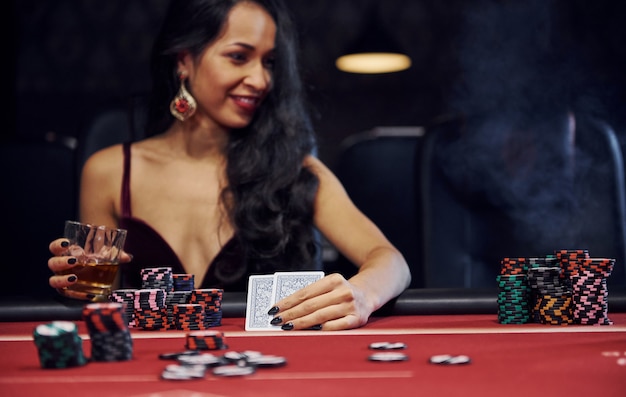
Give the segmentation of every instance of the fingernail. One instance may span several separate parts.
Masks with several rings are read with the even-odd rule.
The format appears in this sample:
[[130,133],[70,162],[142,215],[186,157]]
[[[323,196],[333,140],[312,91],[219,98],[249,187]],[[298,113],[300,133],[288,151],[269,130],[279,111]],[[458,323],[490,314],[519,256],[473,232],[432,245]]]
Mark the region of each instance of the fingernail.
[[279,307],[275,306],[273,307],[268,311],[268,315],[273,315],[279,312]]
[[292,322],[290,322],[283,324],[281,327],[282,330],[291,330],[295,327],[294,326]]
[[77,260],[76,258],[69,258],[67,261],[68,264],[72,265],[76,264]]
[[86,295],[87,299],[91,299],[90,300],[95,298],[95,295],[91,294],[88,294]]
[[68,282],[72,282],[72,283],[76,281],[77,279],[78,278],[74,275],[70,276],[67,279]]
[[279,316],[274,318],[270,321],[271,326],[272,325],[277,325],[281,323],[282,323],[282,317]]
[[65,248],[69,246],[69,241],[65,241],[61,242],[61,247]]
[[322,324],[318,324],[318,325],[313,326],[307,329],[308,330],[322,330]]

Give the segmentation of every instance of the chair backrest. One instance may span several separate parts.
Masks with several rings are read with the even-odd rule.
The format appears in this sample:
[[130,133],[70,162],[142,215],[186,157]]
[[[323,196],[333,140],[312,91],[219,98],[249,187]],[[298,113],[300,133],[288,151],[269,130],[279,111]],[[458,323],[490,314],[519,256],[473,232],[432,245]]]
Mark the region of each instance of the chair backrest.
[[127,141],[132,141],[140,139],[145,136],[144,129],[146,121],[146,109],[141,99],[137,98],[132,98],[127,108],[119,107],[107,109],[95,115],[85,132],[79,138],[79,146],[78,150],[80,159],[80,168],[91,155],[97,151],[104,148]]
[[48,279],[51,274],[47,267],[47,261],[51,255],[48,249],[49,243],[63,234],[65,220],[71,220],[77,218],[77,208],[76,163],[75,150],[58,142],[32,142],[20,143],[13,142],[0,145],[0,166],[4,171],[0,177],[0,183],[3,187],[3,201],[5,210],[2,223],[6,227],[3,239],[3,277],[4,283],[0,291],[0,295],[9,296],[49,296],[57,293],[48,286]]
[[[391,242],[402,252],[414,273],[412,287],[419,287],[421,282],[420,249],[420,229],[416,223],[415,204],[415,153],[424,131],[421,127],[393,128],[380,128],[354,135],[343,142],[334,171],[356,206],[378,226]],[[327,271],[337,271],[349,276],[357,270],[341,256],[336,263],[327,267]]]
[[424,236],[423,257],[426,287],[440,288],[477,287],[494,287],[502,257],[542,257],[560,249],[588,249],[592,257],[614,257],[618,263],[609,283],[624,285],[623,266],[625,248],[624,237],[624,188],[621,155],[613,133],[607,126],[591,120],[577,119],[569,112],[558,112],[551,116],[529,120],[508,114],[467,117],[428,128],[419,155],[418,170],[421,193],[419,197]]

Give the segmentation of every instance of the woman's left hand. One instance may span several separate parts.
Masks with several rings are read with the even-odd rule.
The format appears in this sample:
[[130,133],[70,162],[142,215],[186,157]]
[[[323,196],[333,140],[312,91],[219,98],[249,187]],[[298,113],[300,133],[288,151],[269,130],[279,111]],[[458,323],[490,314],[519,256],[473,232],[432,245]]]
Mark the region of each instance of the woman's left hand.
[[279,325],[285,330],[309,329],[313,328],[325,330],[339,330],[357,328],[365,325],[374,309],[372,304],[368,301],[365,293],[347,280],[341,275],[335,272],[297,291],[291,295],[277,302],[270,312],[274,315],[273,325]]

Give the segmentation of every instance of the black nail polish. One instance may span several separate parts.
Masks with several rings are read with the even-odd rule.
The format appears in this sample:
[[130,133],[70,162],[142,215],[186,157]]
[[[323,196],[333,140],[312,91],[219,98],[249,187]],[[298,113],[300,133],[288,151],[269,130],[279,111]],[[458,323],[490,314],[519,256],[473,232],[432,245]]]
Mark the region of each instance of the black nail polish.
[[272,307],[268,312],[268,315],[273,315],[279,312],[279,308],[276,306]]
[[69,277],[68,277],[67,281],[70,282],[75,282],[77,279],[77,277],[73,275]]
[[76,264],[77,260],[76,258],[69,258],[67,261],[68,264],[72,265]]
[[69,246],[69,241],[65,241],[61,242],[61,247],[65,248]]
[[319,325],[315,325],[309,328],[306,329],[308,330],[322,330],[322,324],[317,324]]
[[283,324],[281,327],[282,330],[291,330],[295,327],[294,326],[292,322],[290,322]]
[[95,295],[91,294],[87,294],[86,296],[88,300],[89,299],[90,300],[95,298]]
[[271,326],[272,325],[277,325],[281,323],[282,323],[282,317],[279,316],[274,318],[270,321]]

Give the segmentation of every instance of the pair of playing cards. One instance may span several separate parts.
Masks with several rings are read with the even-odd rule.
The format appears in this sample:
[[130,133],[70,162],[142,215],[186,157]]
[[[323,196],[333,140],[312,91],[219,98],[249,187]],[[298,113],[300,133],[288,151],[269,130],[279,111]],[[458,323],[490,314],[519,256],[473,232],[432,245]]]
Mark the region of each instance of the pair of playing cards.
[[317,281],[324,277],[324,272],[320,271],[304,271],[302,272],[278,272],[268,275],[250,275],[248,284],[245,331],[272,331],[281,330],[280,326],[274,326],[269,323],[273,317],[267,313],[273,307],[275,303],[304,287]]

